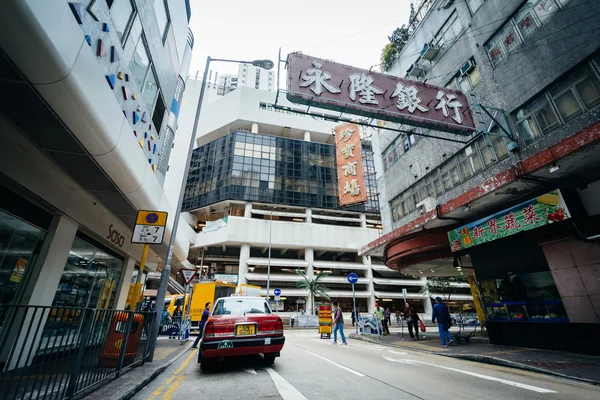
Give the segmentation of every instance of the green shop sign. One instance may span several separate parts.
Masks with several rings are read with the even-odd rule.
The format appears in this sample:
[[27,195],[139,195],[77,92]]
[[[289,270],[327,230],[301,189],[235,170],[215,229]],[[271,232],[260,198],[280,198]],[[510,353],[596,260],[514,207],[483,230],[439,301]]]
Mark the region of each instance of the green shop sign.
[[449,241],[453,252],[459,251],[464,249],[526,231],[570,218],[570,214],[558,189],[487,217],[481,219],[448,232]]

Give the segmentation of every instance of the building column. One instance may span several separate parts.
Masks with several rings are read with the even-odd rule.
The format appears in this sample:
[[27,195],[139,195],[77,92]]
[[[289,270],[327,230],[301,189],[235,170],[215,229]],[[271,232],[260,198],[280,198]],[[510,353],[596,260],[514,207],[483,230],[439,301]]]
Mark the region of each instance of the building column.
[[305,210],[306,218],[306,222],[308,223],[312,223],[312,209],[308,208]]
[[310,142],[311,140],[311,133],[309,131],[305,131],[307,132],[304,132],[304,141]]
[[427,293],[426,297],[423,299],[424,313],[430,317],[432,317],[431,316],[433,312],[433,308],[431,298],[428,293]]
[[[76,222],[65,216],[54,218],[41,250],[39,259],[41,262],[35,266],[28,286],[25,291],[21,304],[26,304],[30,306],[51,306],[53,302],[56,292],[79,226]],[[14,342],[15,349],[19,349],[23,357],[12,357],[5,369],[10,370],[26,366],[31,363],[36,352],[32,350],[37,348],[42,339],[42,335],[49,313],[41,310],[28,310],[22,309],[15,313],[13,327],[8,335],[6,342],[8,345],[2,350],[1,359],[6,361],[11,348],[10,343]]]
[[361,226],[363,228],[367,228],[366,215],[363,213],[359,214]]
[[121,276],[121,280],[119,288],[117,292],[118,294],[116,306],[116,310],[122,310],[125,308],[127,299],[131,285],[131,280],[135,269],[136,259],[132,257],[128,257],[125,261],[124,269]]
[[240,254],[238,268],[238,290],[241,284],[247,284],[246,275],[248,272],[248,266],[247,261],[250,257],[250,244],[242,244],[240,250]]
[[258,124],[256,123],[252,123],[251,128],[251,133],[258,133]]
[[247,218],[251,218],[252,214],[251,216],[252,206],[253,208],[252,203],[248,202],[244,204],[246,205],[245,206],[244,217]]
[[374,293],[373,272],[371,266],[371,258],[368,256],[362,256],[362,261],[363,265],[367,266],[366,274],[365,274],[368,281],[367,291],[369,292],[368,304],[368,308],[367,312],[370,314],[375,311],[375,297]]
[[[308,247],[305,251],[305,260],[308,264],[305,272],[308,278],[309,279],[313,279],[314,273],[314,268],[313,264],[314,260],[314,249]],[[309,294],[306,299],[306,305],[305,309],[308,314],[313,315],[315,314],[310,311],[314,308],[313,300]]]

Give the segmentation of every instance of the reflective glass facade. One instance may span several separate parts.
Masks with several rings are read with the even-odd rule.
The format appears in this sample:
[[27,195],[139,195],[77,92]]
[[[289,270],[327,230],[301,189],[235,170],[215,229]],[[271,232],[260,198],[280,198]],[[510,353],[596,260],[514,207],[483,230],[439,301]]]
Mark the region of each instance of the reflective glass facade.
[[[194,150],[191,163],[182,211],[189,211],[225,200],[239,200],[319,208],[338,208],[337,180],[335,164],[335,149],[332,145],[246,132],[234,132]],[[373,160],[370,144],[366,144],[363,154],[363,162],[365,166],[365,181],[370,198],[367,203],[344,209],[376,213],[380,212],[377,201]]]

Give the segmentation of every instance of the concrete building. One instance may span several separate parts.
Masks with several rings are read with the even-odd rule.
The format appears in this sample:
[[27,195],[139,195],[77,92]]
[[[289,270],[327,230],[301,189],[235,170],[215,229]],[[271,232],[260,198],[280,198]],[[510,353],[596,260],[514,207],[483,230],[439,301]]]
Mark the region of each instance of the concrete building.
[[[7,304],[124,309],[131,282],[136,280],[143,246],[130,243],[137,210],[161,210],[173,215],[175,203],[169,200],[163,188],[164,178],[169,178],[168,163],[193,45],[193,37],[188,28],[191,11],[188,1],[99,0],[26,2],[9,0],[3,3],[0,15],[0,65],[0,146],[3,150],[0,165],[0,303]],[[194,231],[186,224],[180,224],[174,248],[174,270],[186,264],[190,242],[194,240]],[[151,245],[144,273],[158,270],[165,262],[167,245]],[[174,273],[168,289],[174,293],[183,290]],[[169,243],[173,221],[169,217],[164,241]]]
[[264,91],[272,92],[276,90],[277,85],[275,81],[275,72],[272,70],[267,70],[245,63],[239,64],[238,77],[238,85],[241,87],[249,87]]
[[[399,128],[393,124],[385,125],[373,140],[377,165],[383,172],[378,180],[384,235],[362,249],[361,254],[385,257],[386,266],[412,274],[468,274],[473,267],[482,298],[488,331],[493,342],[581,351],[593,347],[593,342],[559,343],[542,339],[549,328],[566,336],[596,336],[600,327],[600,302],[598,281],[600,254],[598,240],[599,169],[600,37],[588,33],[596,28],[600,3],[574,0],[426,1],[426,15],[412,22],[411,33],[390,74],[461,90],[469,96],[478,131],[469,138],[404,126],[409,133],[395,133],[384,128]],[[433,134],[463,143],[421,137],[417,134]]]

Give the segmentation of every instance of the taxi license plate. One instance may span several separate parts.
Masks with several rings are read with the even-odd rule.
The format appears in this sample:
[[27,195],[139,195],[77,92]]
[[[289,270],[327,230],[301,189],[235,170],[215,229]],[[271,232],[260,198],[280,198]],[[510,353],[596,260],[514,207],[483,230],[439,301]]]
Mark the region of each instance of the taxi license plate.
[[254,324],[244,324],[242,325],[238,325],[236,329],[236,336],[241,336],[254,335],[256,332],[256,328]]

